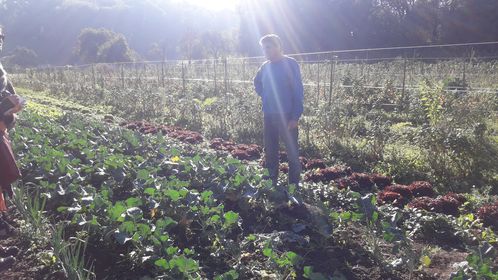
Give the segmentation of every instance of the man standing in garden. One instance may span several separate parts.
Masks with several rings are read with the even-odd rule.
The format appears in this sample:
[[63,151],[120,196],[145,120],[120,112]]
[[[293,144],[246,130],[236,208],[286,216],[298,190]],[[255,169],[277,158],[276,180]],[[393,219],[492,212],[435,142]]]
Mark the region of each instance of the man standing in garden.
[[286,148],[289,166],[289,174],[288,183],[297,187],[300,181],[301,165],[299,159],[298,134],[298,123],[303,111],[304,90],[299,66],[296,60],[283,54],[281,40],[276,34],[270,34],[260,38],[260,44],[267,59],[259,69],[254,80],[255,91],[262,98],[264,119],[264,139],[266,167],[269,172],[269,176],[272,181],[274,186],[277,186],[277,182],[279,170],[279,139],[281,138],[285,144]]

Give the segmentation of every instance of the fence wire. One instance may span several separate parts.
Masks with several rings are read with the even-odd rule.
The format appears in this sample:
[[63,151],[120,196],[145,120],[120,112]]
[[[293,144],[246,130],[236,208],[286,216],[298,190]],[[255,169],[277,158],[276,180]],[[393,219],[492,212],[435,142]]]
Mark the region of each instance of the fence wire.
[[[494,48],[498,47],[498,42],[482,42],[480,43],[401,47],[354,50],[343,50],[323,52],[291,54],[300,64],[303,82],[309,93],[330,99],[335,90],[360,86],[366,89],[394,89],[403,94],[407,91],[415,91],[422,80],[436,81],[443,80],[449,81],[451,85],[446,91],[472,91],[477,93],[498,94],[498,61],[495,56],[479,55],[474,48],[478,47]],[[73,66],[63,66],[26,69],[18,69],[13,76],[30,81],[50,81],[54,83],[76,84],[91,88],[132,88],[146,83],[150,87],[164,88],[171,83],[179,83],[183,91],[192,83],[205,83],[213,86],[215,91],[220,93],[232,91],[232,87],[237,86],[251,87],[254,75],[264,61],[263,57],[227,58],[216,59],[159,61],[117,63],[104,63]],[[432,51],[428,56],[423,51]],[[434,57],[433,53],[444,54]]]

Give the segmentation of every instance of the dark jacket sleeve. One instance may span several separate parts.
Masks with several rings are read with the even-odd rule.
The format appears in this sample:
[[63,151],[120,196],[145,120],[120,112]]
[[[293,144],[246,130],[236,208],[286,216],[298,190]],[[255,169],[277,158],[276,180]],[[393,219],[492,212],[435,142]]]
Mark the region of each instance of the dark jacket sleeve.
[[263,91],[262,73],[264,65],[262,65],[258,70],[256,75],[254,79],[254,85],[256,93],[260,96],[262,96],[263,92]]
[[292,65],[293,73],[293,104],[291,116],[291,119],[297,121],[301,116],[303,112],[304,94],[304,90],[301,73],[299,65],[296,61],[293,61]]

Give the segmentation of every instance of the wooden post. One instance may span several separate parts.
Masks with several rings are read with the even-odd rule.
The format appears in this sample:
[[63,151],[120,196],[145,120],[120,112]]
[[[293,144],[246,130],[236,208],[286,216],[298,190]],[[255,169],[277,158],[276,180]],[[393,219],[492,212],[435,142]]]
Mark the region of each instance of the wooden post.
[[317,100],[316,98],[317,102],[317,106],[319,102],[320,90],[320,64],[318,61],[317,66]]
[[227,59],[228,58],[224,57],[224,81],[225,93],[229,92],[228,91],[228,74],[227,63]]
[[332,53],[332,57],[330,60],[330,69],[331,69],[330,73],[330,77],[329,94],[328,103],[329,107],[331,106],[331,102],[333,93],[334,86],[335,72],[336,56]]
[[213,69],[214,75],[214,92],[217,93],[217,66],[216,68],[217,64],[217,58],[215,58],[213,62],[213,67],[214,71]]
[[182,69],[181,73],[182,79],[182,93],[185,94],[186,90],[185,69],[184,63],[182,60],[182,66],[181,64]]
[[[402,89],[402,99],[404,102],[405,98],[405,94],[406,80],[407,61],[406,56],[404,56],[403,71]],[[402,105],[401,107],[403,107]]]
[[125,79],[124,66],[125,65],[121,64],[121,83],[123,90],[125,87]]
[[209,66],[210,62],[209,61],[211,60],[207,60],[203,63],[205,63],[206,73],[206,80],[209,81],[210,77],[210,71]]
[[147,83],[149,76],[148,78],[147,71],[147,63],[144,62],[143,65],[144,72],[143,75],[145,79],[146,83]]
[[95,89],[96,81],[96,77],[95,68],[94,64],[92,64],[92,88]]
[[466,80],[466,67],[467,63],[470,63],[472,62],[473,50],[473,48],[471,48],[469,52],[469,61],[467,62],[465,58],[463,60],[463,71],[462,80],[465,84]]
[[245,81],[246,71],[245,60],[243,60],[242,69],[242,80]]
[[164,59],[161,63],[161,82],[163,89],[165,86],[165,80],[164,65],[165,67]]
[[366,69],[365,80],[368,81],[369,81],[370,73],[370,69],[369,65],[370,67],[369,58],[369,53],[370,52],[366,51]]
[[[106,72],[104,72],[99,78],[101,82],[101,88],[104,89],[105,87],[105,80]],[[102,90],[101,92],[103,92]]]
[[[364,85],[366,84],[365,73],[365,63],[366,63],[365,59],[360,60],[362,61],[361,64],[361,78],[363,82],[363,86]],[[368,56],[368,51],[367,54]]]
[[136,84],[139,84],[140,81],[139,77],[138,64],[136,63],[134,63],[135,74],[135,78]]

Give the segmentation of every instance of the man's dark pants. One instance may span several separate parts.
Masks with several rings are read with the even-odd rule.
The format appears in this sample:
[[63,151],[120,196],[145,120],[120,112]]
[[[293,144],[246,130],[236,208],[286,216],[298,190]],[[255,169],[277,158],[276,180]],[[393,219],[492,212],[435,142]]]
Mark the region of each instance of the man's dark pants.
[[289,130],[287,125],[289,121],[289,116],[284,114],[264,114],[264,139],[266,163],[266,167],[269,172],[269,176],[276,187],[279,170],[279,139],[281,138],[285,145],[288,159],[289,169],[288,180],[289,184],[294,184],[298,186],[300,180],[301,166],[299,159],[298,134],[298,129],[296,128]]

